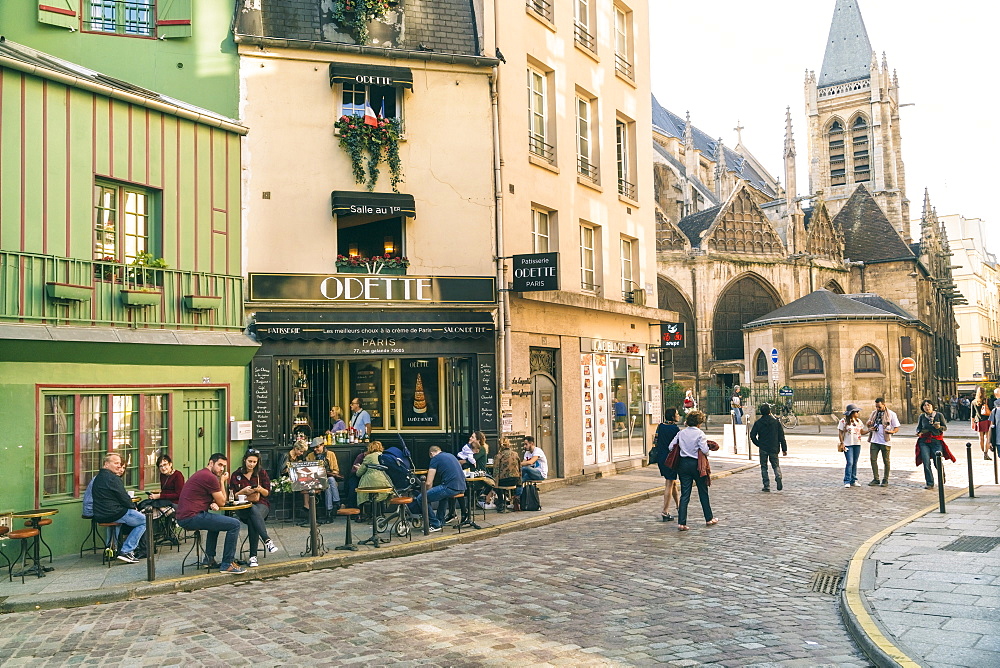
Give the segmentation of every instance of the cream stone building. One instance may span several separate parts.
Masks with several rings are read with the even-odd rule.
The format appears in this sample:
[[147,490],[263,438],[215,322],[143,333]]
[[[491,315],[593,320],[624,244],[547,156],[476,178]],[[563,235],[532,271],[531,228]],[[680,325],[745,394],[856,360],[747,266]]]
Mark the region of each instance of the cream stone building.
[[958,392],[971,394],[979,384],[992,389],[1000,380],[1000,267],[995,254],[986,248],[985,228],[987,223],[981,219],[952,214],[940,217],[946,229],[952,256],[953,274],[956,288],[964,297],[967,303],[956,305],[955,312],[959,327],[958,340],[960,347]]
[[551,470],[562,476],[635,465],[646,451],[652,418],[647,405],[659,388],[659,368],[648,347],[658,342],[660,321],[672,321],[677,315],[656,309],[655,205],[652,168],[648,2],[644,0],[584,0],[572,2],[529,0],[525,3],[497,3],[496,45],[507,61],[499,68],[498,83],[501,128],[503,251],[508,282],[521,265],[515,255],[557,253],[558,290],[505,292],[505,345],[512,364],[511,430],[516,434],[533,434],[549,457]]

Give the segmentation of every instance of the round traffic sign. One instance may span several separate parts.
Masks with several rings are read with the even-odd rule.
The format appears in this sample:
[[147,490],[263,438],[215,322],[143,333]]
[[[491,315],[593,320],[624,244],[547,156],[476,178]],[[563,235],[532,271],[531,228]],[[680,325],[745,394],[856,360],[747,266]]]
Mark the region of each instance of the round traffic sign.
[[776,348],[772,348],[770,355],[771,362],[774,364],[777,364],[779,359],[779,353],[777,349]]
[[910,357],[906,357],[900,360],[900,368],[904,373],[909,374],[913,372],[916,368],[916,363],[914,359]]

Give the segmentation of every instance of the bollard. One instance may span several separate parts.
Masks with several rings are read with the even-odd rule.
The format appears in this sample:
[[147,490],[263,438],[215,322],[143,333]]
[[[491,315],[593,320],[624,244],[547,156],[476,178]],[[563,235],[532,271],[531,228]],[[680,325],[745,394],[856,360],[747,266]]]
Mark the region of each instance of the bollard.
[[968,471],[969,493],[969,498],[975,498],[975,493],[974,489],[973,476],[972,451],[972,446],[971,442],[967,442],[967,463]]
[[937,471],[938,482],[939,508],[939,513],[946,513],[945,502],[944,484],[943,465],[943,453],[939,451],[934,454]]
[[753,460],[752,451],[752,443],[750,437],[751,426],[747,423],[746,428],[747,436],[746,440],[748,451],[748,460],[751,461]]
[[156,545],[153,526],[152,508],[146,508],[144,512],[146,528],[144,539],[145,537],[147,548],[147,580],[152,583],[155,579],[155,555]]
[[429,536],[429,514],[428,507],[427,490],[425,482],[427,477],[423,476],[419,476],[420,482],[423,489],[421,496],[422,500],[421,504],[422,508],[423,532],[425,536]]
[[817,427],[817,433],[820,434],[822,433],[822,423],[821,418],[819,414],[816,415]]
[[730,410],[733,439],[734,445],[734,454],[738,454],[738,448],[735,429],[736,425],[736,409]]
[[1000,480],[998,480],[998,465],[997,458],[998,450],[997,445],[995,442],[992,447],[993,447],[993,457],[994,479],[994,484],[1000,484]]

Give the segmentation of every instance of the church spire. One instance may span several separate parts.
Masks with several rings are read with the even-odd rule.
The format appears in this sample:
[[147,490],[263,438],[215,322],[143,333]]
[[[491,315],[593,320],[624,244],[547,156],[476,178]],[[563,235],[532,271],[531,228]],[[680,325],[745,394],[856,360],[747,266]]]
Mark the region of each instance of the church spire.
[[715,193],[718,200],[722,202],[726,196],[723,184],[727,169],[725,150],[722,137],[717,140],[714,159],[716,163],[715,176]]
[[786,197],[789,208],[797,195],[796,174],[796,152],[794,138],[792,131],[792,119],[790,111],[790,107],[786,107],[786,128],[784,148],[785,170]]
[[837,0],[832,20],[823,63],[818,82],[819,87],[869,78],[872,52],[871,45],[858,4],[860,0]]

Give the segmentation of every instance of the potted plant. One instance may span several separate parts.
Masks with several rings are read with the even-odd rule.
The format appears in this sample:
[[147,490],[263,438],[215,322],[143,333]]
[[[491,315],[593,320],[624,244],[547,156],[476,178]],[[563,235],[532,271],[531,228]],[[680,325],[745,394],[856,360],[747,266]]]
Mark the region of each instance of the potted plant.
[[163,257],[155,258],[151,253],[145,252],[140,252],[130,264],[127,274],[129,282],[138,285],[143,286],[150,285],[157,286],[162,284],[162,269],[169,267]]
[[405,275],[410,262],[407,258],[386,254],[382,256],[374,256],[367,258],[360,256],[348,256],[338,255],[335,264],[339,273],[353,273],[395,275]]
[[349,32],[358,44],[365,44],[369,39],[368,22],[382,19],[388,11],[391,5],[396,4],[395,0],[334,0],[332,11],[332,15],[335,22]]
[[390,186],[394,192],[399,192],[398,186],[402,181],[402,165],[399,153],[399,144],[402,127],[400,119],[376,117],[374,118],[361,115],[342,115],[335,124],[340,145],[350,156],[353,174],[357,183],[365,185],[369,191],[373,191],[380,175],[380,163],[385,162],[389,168]]
[[113,281],[122,277],[118,270],[116,258],[114,256],[106,255],[94,260],[94,277],[100,279],[108,281]]

